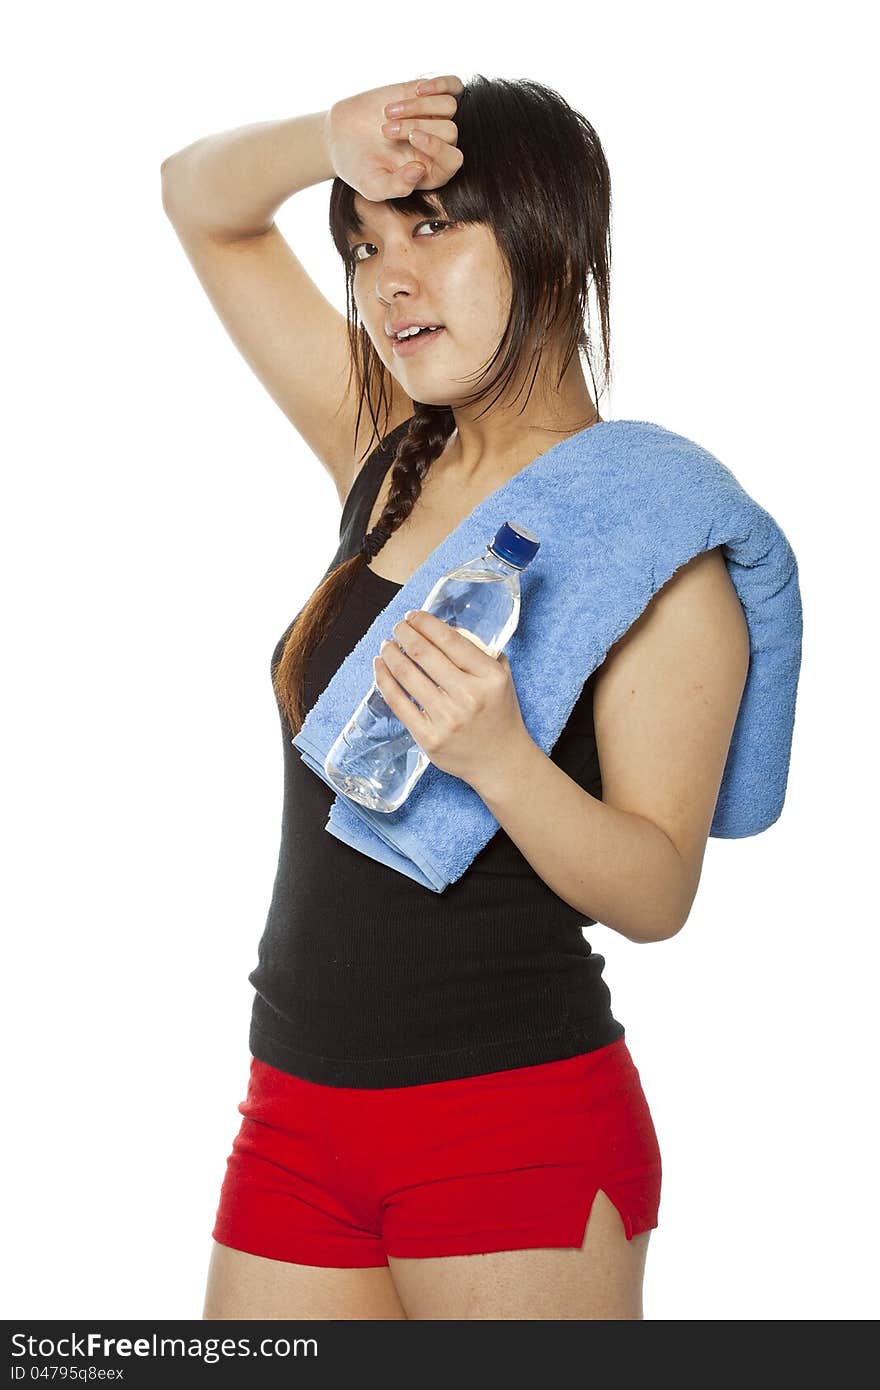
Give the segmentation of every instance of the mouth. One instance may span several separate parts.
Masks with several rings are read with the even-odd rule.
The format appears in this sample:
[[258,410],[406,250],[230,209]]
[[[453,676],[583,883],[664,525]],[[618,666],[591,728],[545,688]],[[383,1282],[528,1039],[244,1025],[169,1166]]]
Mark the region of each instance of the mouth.
[[441,337],[445,329],[442,325],[434,329],[422,329],[416,334],[400,340],[392,338],[392,348],[395,355],[405,357],[425,350],[427,344]]

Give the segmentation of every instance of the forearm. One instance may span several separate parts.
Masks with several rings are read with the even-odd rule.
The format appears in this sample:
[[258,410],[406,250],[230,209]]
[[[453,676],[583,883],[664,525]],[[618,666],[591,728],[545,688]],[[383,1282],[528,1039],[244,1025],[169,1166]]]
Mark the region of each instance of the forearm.
[[325,136],[326,110],[287,119],[261,122],[206,136],[170,156],[161,166],[163,204],[169,217],[215,234],[234,236],[256,235],[269,229],[278,208],[297,191],[334,177]]
[[657,941],[673,935],[687,917],[691,897],[682,860],[671,840],[652,821],[607,805],[578,785],[527,735],[502,768],[491,768],[474,788],[495,818],[544,882],[570,906],[635,942]]

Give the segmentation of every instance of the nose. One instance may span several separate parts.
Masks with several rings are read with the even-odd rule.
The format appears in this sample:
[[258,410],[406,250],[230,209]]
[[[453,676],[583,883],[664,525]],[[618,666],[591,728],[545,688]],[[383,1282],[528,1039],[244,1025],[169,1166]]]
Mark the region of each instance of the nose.
[[418,291],[418,282],[410,264],[410,251],[402,247],[397,248],[389,243],[386,249],[383,264],[376,278],[375,291],[378,298],[385,306],[389,306],[397,295],[416,295]]
[[398,298],[406,299],[417,296],[417,288],[412,277],[401,275],[382,277],[381,283],[377,282],[376,293],[378,301],[385,309],[389,309]]

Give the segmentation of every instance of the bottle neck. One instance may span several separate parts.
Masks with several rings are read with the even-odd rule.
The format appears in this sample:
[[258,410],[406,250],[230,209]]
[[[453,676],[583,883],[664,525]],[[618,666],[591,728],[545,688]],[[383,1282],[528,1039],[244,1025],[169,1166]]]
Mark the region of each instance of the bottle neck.
[[481,559],[487,568],[506,575],[514,574],[518,575],[522,573],[522,569],[499,555],[488,545]]

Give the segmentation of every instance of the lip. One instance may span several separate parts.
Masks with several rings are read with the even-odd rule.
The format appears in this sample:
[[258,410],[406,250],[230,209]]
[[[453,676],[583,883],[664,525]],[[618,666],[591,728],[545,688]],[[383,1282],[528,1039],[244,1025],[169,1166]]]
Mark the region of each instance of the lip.
[[425,332],[402,340],[392,339],[392,351],[399,356],[410,356],[425,349],[429,343],[438,339],[446,329],[441,325],[433,332]]

